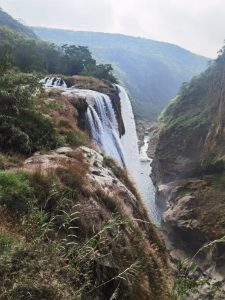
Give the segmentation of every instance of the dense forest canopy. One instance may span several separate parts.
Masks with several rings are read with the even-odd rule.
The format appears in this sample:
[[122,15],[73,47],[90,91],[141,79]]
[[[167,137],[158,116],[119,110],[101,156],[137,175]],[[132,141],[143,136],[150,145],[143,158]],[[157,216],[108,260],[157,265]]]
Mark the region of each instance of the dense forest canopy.
[[110,64],[103,65],[103,64],[98,65],[87,47],[83,46],[68,45],[58,46],[52,43],[48,43],[40,40],[31,38],[23,33],[11,29],[6,26],[0,26],[0,58],[3,58],[6,52],[10,56],[11,66],[16,67],[23,72],[33,72],[33,71],[51,74],[60,74],[72,76],[73,75],[86,75],[115,82],[117,81],[112,72],[113,70]]

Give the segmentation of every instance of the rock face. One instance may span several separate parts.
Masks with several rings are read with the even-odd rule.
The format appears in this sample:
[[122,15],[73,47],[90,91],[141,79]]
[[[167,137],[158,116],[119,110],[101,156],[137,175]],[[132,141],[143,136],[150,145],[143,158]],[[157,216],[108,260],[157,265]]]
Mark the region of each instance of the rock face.
[[[225,134],[225,124],[224,120],[225,106],[225,53],[222,53],[214,63],[202,74],[183,86],[178,95],[164,113],[161,120],[163,124],[160,134],[153,163],[153,180],[158,188],[157,197],[158,202],[164,211],[163,218],[163,228],[176,247],[182,248],[189,254],[193,254],[206,243],[225,236],[225,195],[224,184]],[[202,259],[216,272],[220,272],[221,276],[225,275],[222,270],[225,265],[225,243],[214,244],[213,251],[211,247],[202,253]]]
[[[126,176],[123,170],[119,168],[111,162],[107,163],[103,156],[94,150],[83,146],[75,149],[68,147],[63,147],[45,154],[37,153],[25,161],[23,171],[47,173],[51,170],[63,170],[69,168],[81,169],[80,165],[84,166],[88,169],[85,179],[85,186],[83,186],[76,203],[76,208],[80,218],[78,226],[80,229],[80,236],[89,236],[102,230],[103,226],[113,218],[117,219],[120,225],[110,228],[106,238],[106,248],[99,249],[99,257],[95,258],[95,263],[93,266],[92,271],[96,278],[96,285],[101,287],[83,297],[82,299],[111,299],[112,294],[117,291],[118,299],[133,299],[134,293],[137,299],[144,299],[148,300],[152,299],[170,299],[170,290],[171,286],[170,277],[170,271],[167,254],[164,245],[160,240],[157,232],[153,225],[149,221],[147,213],[139,197]],[[119,273],[127,278],[126,272],[122,274],[126,269],[129,270],[130,266],[137,263],[141,265],[135,269],[135,278],[131,285],[126,279],[121,281],[117,276]],[[104,285],[103,282],[109,282]]]

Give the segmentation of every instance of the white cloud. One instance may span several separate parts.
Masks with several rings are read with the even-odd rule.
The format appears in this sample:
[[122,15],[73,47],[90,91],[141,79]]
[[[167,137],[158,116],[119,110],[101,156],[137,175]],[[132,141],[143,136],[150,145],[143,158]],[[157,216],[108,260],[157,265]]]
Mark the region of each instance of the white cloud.
[[42,0],[0,0],[0,6],[17,18],[21,18],[25,20],[26,24],[50,27],[69,28],[76,30],[81,30],[111,32],[116,32],[145,37],[177,44],[194,52],[209,56],[215,57],[218,49],[222,46],[225,35],[225,0],[50,0],[46,1]]

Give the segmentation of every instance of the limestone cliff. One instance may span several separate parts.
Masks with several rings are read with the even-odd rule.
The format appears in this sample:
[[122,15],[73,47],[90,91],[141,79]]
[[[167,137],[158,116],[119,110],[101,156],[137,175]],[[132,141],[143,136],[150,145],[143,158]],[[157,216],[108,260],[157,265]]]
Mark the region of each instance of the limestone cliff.
[[[163,227],[177,247],[184,249],[190,254],[195,252],[206,243],[225,236],[225,201],[224,184],[225,134],[225,123],[224,119],[225,107],[225,55],[224,50],[210,67],[203,73],[188,83],[185,83],[176,97],[168,108],[163,112],[161,119],[163,126],[159,138],[153,163],[153,179],[158,188],[157,199],[162,208],[167,211],[163,214]],[[214,246],[213,250],[207,251],[207,260],[210,267],[224,278],[225,250],[225,244],[221,243]]]

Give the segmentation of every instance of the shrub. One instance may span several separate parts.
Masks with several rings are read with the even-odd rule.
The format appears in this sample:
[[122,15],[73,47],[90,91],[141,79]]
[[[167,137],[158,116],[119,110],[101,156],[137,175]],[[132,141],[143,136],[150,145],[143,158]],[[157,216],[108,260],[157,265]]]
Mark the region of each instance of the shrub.
[[208,154],[202,161],[201,164],[203,171],[207,174],[213,174],[215,173],[224,171],[225,167],[225,163],[223,159],[218,158],[214,153],[210,153],[212,154]]
[[30,140],[30,147],[32,151],[40,150],[43,147],[51,148],[55,148],[57,144],[56,139],[56,133],[52,119],[48,116],[46,116],[34,110],[29,110],[22,114],[21,115],[20,121],[22,122],[20,126],[21,126],[22,130],[29,136]]
[[22,74],[14,72],[7,72],[2,76],[0,78],[0,150],[7,152],[12,152],[29,153],[40,149],[43,147],[52,148],[56,146],[56,133],[53,122],[50,117],[44,115],[35,109],[35,105],[33,101],[32,94],[39,86],[37,82],[37,78],[34,76],[25,77],[25,79]]
[[15,155],[9,156],[11,155],[5,155],[0,153],[0,171],[1,169],[3,170],[8,169],[13,167],[17,167],[22,165],[24,161],[24,157],[23,156]]
[[0,149],[5,152],[14,152],[27,153],[31,151],[29,136],[19,128],[9,123],[3,123],[0,127]]
[[6,208],[7,212],[14,218],[19,218],[25,214],[27,214],[29,210],[29,204],[31,200],[32,202],[33,196],[32,190],[30,187],[25,173],[20,172],[4,171],[0,171],[0,205]]
[[62,167],[58,167],[56,170],[56,174],[57,174],[60,180],[63,184],[64,185],[71,190],[75,191],[79,191],[77,192],[84,190],[85,181],[85,177],[87,172],[87,166],[84,162],[80,162],[76,161],[78,162],[72,162],[74,163],[70,166],[71,165],[66,166],[66,168]]
[[40,287],[32,286],[32,284],[30,285],[19,285],[15,287],[10,291],[7,294],[7,299],[10,300],[16,300],[14,299],[21,300],[27,299],[38,300],[40,299],[45,300],[54,300],[56,295],[54,291],[51,289],[44,287]]
[[54,207],[55,207],[60,196],[59,194],[60,192],[60,188],[58,184],[56,176],[52,170],[50,170],[45,174],[44,175],[41,171],[37,170],[37,171],[33,173],[28,175],[29,181],[29,183],[33,190],[33,192],[40,208],[48,211],[52,211]]
[[14,240],[11,235],[10,235],[6,233],[1,232],[0,235],[0,255],[4,254],[4,252],[9,252],[11,249],[14,242]]
[[71,130],[65,133],[66,139],[66,141],[69,145],[77,147],[80,146],[90,146],[90,140],[86,132],[83,131],[77,128],[73,130]]

